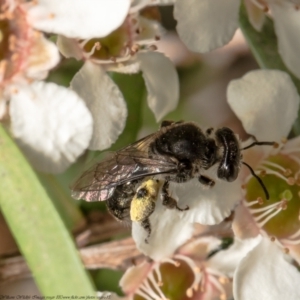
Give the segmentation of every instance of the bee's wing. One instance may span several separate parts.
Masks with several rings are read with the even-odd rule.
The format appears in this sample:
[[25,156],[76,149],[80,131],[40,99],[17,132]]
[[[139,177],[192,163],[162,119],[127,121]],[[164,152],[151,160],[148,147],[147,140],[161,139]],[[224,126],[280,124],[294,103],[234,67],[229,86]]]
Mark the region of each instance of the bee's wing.
[[177,169],[176,167],[176,163],[167,157],[156,155],[151,155],[151,159],[149,156],[149,146],[157,136],[159,132],[148,136],[116,152],[110,157],[103,161],[93,166],[82,174],[82,175],[75,183],[72,188],[72,197],[79,199],[84,199],[87,201],[102,201],[106,200],[112,196],[116,186],[120,185],[126,182],[157,174],[162,174],[175,173]]

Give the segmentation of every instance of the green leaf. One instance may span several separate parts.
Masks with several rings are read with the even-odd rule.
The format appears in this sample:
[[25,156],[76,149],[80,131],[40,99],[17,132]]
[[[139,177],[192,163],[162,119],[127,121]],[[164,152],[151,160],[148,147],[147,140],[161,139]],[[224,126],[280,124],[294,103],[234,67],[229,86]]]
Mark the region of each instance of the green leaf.
[[[300,94],[300,80],[293,75],[288,69],[285,65],[278,51],[277,40],[273,22],[268,16],[266,19],[264,25],[261,32],[256,31],[252,26],[249,21],[247,13],[244,5],[241,5],[239,23],[240,23],[240,27],[257,62],[262,69],[275,69],[279,70],[284,71],[289,74],[295,85],[299,94]],[[300,114],[298,117],[293,127],[293,131],[295,135],[300,135]]]
[[141,118],[142,114],[143,101],[145,101],[145,96],[146,90],[144,82],[141,73],[132,75],[117,73],[112,73],[111,76],[114,81],[120,89],[124,97],[127,104],[128,114],[125,129],[111,149],[114,151],[119,149],[135,141],[142,122]]
[[5,218],[33,274],[35,280],[42,294],[46,296],[54,296],[59,295],[70,296],[74,295],[79,296],[94,296],[95,294],[93,287],[81,262],[76,248],[68,232],[53,205],[46,192],[41,185],[37,176],[21,153],[2,126],[0,126],[0,143],[1,147],[0,164],[0,207]]
[[79,203],[70,196],[70,193],[67,193],[55,176],[51,174],[44,174],[40,173],[38,176],[49,197],[50,197],[54,205],[65,225],[69,231],[75,232],[79,230],[84,226],[86,222],[84,217],[79,208]]

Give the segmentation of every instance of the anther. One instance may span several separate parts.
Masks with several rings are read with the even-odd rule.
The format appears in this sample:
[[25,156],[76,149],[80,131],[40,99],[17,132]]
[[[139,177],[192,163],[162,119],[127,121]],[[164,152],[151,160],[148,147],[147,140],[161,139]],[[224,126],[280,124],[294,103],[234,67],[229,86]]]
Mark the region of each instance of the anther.
[[133,54],[134,54],[139,51],[140,47],[138,44],[133,44],[135,45],[132,45],[131,49],[130,49]]
[[193,295],[193,290],[190,288],[188,288],[186,292],[186,296],[189,298],[191,298]]
[[160,36],[155,36],[155,40],[158,41],[161,39]]
[[163,286],[163,282],[162,281],[158,281],[157,284],[159,287]]
[[260,197],[258,197],[257,200],[257,202],[259,205],[263,205],[264,203],[263,199]]
[[101,45],[99,41],[95,43],[95,49],[99,51],[101,49]]
[[294,185],[296,180],[295,179],[294,177],[290,177],[287,179],[287,183],[290,185]]
[[289,254],[289,252],[290,252],[288,248],[285,248],[283,249],[285,254]]
[[276,240],[277,239],[273,236],[271,236],[270,239],[271,242],[275,242]]
[[292,173],[293,172],[289,169],[285,169],[285,172],[284,170],[283,175],[287,177],[291,175]]
[[283,137],[281,140],[282,143],[285,144],[286,144],[288,140],[287,139],[286,137]]
[[278,204],[278,207],[276,208],[282,208],[280,209],[285,210],[287,207],[287,200],[286,199],[282,199]]
[[56,16],[55,15],[54,13],[50,13],[49,16],[50,19],[52,19]]
[[157,50],[157,46],[155,45],[150,45],[149,48],[150,51],[156,51]]
[[226,294],[221,294],[220,296],[220,300],[226,300],[227,298]]
[[266,170],[261,170],[260,172],[260,176],[263,177],[265,177],[267,173]]
[[218,279],[220,283],[224,285],[224,284],[228,283],[228,278],[226,277],[219,277],[219,279]]

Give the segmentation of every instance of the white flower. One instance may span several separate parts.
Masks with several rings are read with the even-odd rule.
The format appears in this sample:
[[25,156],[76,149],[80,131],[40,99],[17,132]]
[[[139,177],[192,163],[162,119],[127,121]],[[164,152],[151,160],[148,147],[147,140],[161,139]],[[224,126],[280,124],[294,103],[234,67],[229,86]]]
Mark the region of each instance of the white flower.
[[[244,300],[257,298],[262,299],[299,299],[300,291],[298,283],[300,277],[298,272],[291,262],[292,258],[299,261],[299,239],[300,233],[298,184],[300,156],[299,138],[289,141],[279,149],[275,150],[269,147],[255,147],[244,151],[244,158],[261,177],[270,195],[270,200],[267,201],[261,187],[253,177],[243,175],[244,197],[235,212],[233,227],[235,235],[241,238],[247,238],[260,236],[261,240],[245,257],[238,266],[234,276],[234,298]],[[243,124],[246,131],[256,137],[259,141],[272,139],[278,141],[287,136],[296,118],[299,107],[299,96],[289,76],[281,71],[254,71],[249,73],[242,78],[231,82],[228,89],[228,102]]]
[[[90,148],[94,150],[101,150],[109,147],[117,138],[124,128],[126,120],[127,112],[124,99],[117,86],[107,75],[106,71],[111,71],[131,74],[142,71],[148,93],[147,99],[150,108],[154,113],[157,120],[161,120],[164,115],[176,108],[179,97],[179,82],[176,70],[170,60],[161,53],[154,52],[155,48],[154,44],[161,34],[161,28],[158,22],[144,17],[139,14],[139,9],[145,5],[137,3],[131,7],[130,12],[124,23],[110,34],[102,38],[97,37],[85,40],[71,39],[59,35],[57,43],[60,50],[64,56],[85,60],[85,64],[75,76],[71,84],[72,89],[85,99],[89,108],[93,107],[92,112],[94,119],[94,132]],[[107,135],[106,141],[99,139]],[[108,94],[107,91],[115,91]]]
[[[193,51],[203,53],[220,47],[226,44],[232,39],[233,35],[238,27],[239,9],[241,2],[240,0],[219,1],[213,0],[176,0],[174,8],[174,14],[177,21],[178,21],[177,30],[180,37],[187,46]],[[250,0],[244,0],[248,13],[250,21],[255,29],[260,30],[264,24],[265,14],[268,9],[271,11],[271,15],[274,21],[275,30],[278,40],[278,48],[284,62],[289,69],[300,79],[300,62],[298,54],[300,50],[300,44],[298,34],[300,27],[300,18],[299,1],[269,0],[260,1]]]
[[[227,270],[233,268],[230,265],[224,273],[219,267],[224,269],[225,260],[228,255],[226,250],[223,256],[221,253],[216,255],[222,263],[217,264],[211,259],[207,259],[208,255],[220,245],[220,240],[213,238],[198,238],[179,249],[175,255],[158,261],[150,262],[144,262],[127,270],[121,279],[120,284],[126,296],[126,299],[134,299],[138,295],[146,299],[184,299],[191,299],[189,300],[203,299],[207,300],[214,299],[227,299],[232,297],[232,284],[230,278],[227,274]],[[238,251],[242,247],[232,247],[234,250],[232,256],[235,256],[235,263],[232,263],[236,266],[242,257]],[[230,273],[233,274],[233,269]]]
[[88,146],[92,131],[92,120],[90,114],[82,100],[74,92],[51,83],[43,83],[37,81],[45,78],[49,70],[59,63],[59,54],[55,45],[44,38],[42,34],[31,27],[27,22],[28,14],[27,7],[24,1],[5,1],[1,6],[1,18],[2,24],[8,24],[5,28],[1,28],[1,42],[4,51],[0,65],[0,114],[0,119],[10,117],[12,132],[21,147],[36,168],[46,172],[60,172],[67,168]]
[[61,34],[69,37],[76,38],[87,39],[95,37],[104,37],[110,33],[122,24],[128,12],[130,4],[130,0],[116,0],[112,1],[100,0],[76,0],[75,2],[71,0],[55,0],[51,1],[45,0],[40,0],[38,1],[33,1],[26,4],[28,13],[27,18],[28,22],[34,27],[39,30],[52,33]]

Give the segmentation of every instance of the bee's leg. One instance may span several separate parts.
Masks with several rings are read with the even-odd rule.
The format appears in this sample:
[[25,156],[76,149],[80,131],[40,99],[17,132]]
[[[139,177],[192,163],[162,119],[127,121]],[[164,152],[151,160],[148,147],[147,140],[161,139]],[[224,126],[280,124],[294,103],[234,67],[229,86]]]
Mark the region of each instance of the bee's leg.
[[205,176],[201,175],[200,175],[198,179],[200,183],[204,185],[209,187],[213,187],[215,185],[215,181]]
[[187,206],[184,208],[183,209],[177,206],[177,201],[169,195],[169,189],[168,191],[169,186],[169,182],[167,181],[164,182],[162,189],[162,199],[163,205],[170,209],[174,209],[175,208],[180,211],[184,211],[189,209],[189,207]]
[[149,218],[146,218],[140,223],[143,228],[145,229],[148,234],[145,240],[145,243],[149,244],[148,243],[148,238],[150,237],[151,233],[151,226]]

